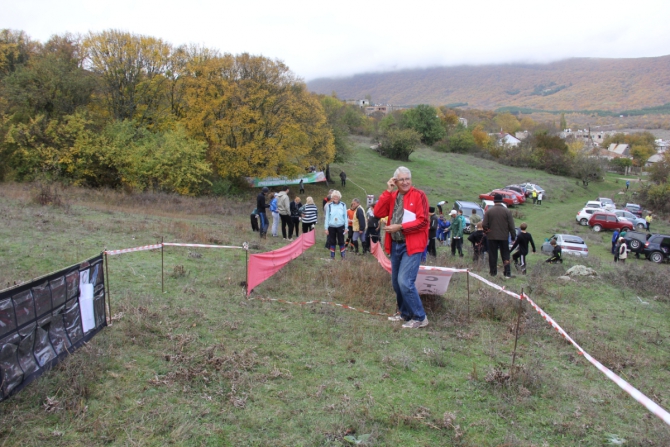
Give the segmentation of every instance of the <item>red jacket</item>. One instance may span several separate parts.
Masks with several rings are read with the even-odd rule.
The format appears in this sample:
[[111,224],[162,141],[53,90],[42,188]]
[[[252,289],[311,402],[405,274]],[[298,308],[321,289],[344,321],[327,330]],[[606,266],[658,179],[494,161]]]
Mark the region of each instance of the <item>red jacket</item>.
[[[403,208],[416,214],[416,220],[402,224],[402,232],[406,240],[407,252],[410,255],[423,252],[426,248],[428,243],[429,225],[430,218],[429,213],[429,206],[427,198],[424,192],[413,187],[405,194],[403,201]],[[389,217],[388,223],[390,225],[398,190],[391,192],[387,190],[383,192],[374,208],[375,217],[380,218]],[[385,240],[385,251],[390,255],[392,239],[390,233],[386,233]]]

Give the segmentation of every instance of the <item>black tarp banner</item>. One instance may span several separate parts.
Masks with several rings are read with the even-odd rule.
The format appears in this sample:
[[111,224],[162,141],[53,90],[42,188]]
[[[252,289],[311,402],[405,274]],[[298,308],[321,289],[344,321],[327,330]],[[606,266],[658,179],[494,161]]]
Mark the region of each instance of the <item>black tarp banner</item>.
[[107,325],[105,283],[102,254],[76,265],[0,292],[0,401],[4,400],[21,389],[89,340]]

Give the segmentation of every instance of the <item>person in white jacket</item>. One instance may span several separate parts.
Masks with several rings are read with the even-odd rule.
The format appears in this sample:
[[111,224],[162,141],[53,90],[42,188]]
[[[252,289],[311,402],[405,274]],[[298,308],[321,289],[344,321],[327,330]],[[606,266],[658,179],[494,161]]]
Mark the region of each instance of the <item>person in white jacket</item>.
[[[618,261],[624,263],[627,257],[628,249],[624,238],[619,238],[618,257]],[[616,257],[615,259],[615,263],[617,261]]]
[[288,240],[292,240],[293,227],[293,223],[291,218],[290,207],[290,200],[288,195],[289,191],[289,187],[285,186],[280,192],[276,194],[277,204],[277,211],[279,214],[281,220],[282,230],[282,238],[287,241],[287,225],[289,230],[288,234],[289,239]]

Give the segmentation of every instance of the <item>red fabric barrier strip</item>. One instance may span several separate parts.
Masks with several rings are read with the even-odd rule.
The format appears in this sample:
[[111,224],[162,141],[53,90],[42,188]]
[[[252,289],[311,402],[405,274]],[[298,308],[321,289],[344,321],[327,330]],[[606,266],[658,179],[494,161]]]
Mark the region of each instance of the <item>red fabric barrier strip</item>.
[[298,257],[305,251],[315,244],[315,231],[311,231],[302,235],[290,244],[277,250],[264,253],[249,255],[247,277],[247,297],[254,288],[269,278],[282,268],[292,260]]

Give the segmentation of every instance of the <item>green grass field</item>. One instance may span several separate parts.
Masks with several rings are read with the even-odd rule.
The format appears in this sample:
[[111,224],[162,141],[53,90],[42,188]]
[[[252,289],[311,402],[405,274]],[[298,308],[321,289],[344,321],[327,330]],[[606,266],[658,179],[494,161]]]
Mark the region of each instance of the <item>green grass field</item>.
[[[469,320],[466,275],[455,276],[446,295],[423,300],[431,324],[423,330],[407,331],[383,318],[320,304],[302,306],[256,299],[328,300],[376,312],[394,312],[395,303],[388,274],[369,256],[328,263],[321,229],[315,246],[263,284],[247,299],[240,283],[245,279],[244,251],[165,247],[165,293],[161,293],[161,259],[159,251],[126,254],[109,258],[109,284],[113,323],[72,356],[0,406],[0,445],[40,446],[45,445],[79,446],[110,445],[343,446],[360,439],[377,446],[590,446],[609,445],[670,446],[670,429],[582,358],[528,306],[523,306],[515,371],[510,370],[519,302],[470,280]],[[551,197],[540,206],[518,206],[516,222],[526,221],[537,243],[557,231],[582,235],[591,248],[589,260],[567,259],[563,265],[543,265],[544,255],[529,255],[529,274],[504,283],[510,290],[526,292],[588,352],[666,409],[670,407],[668,344],[670,307],[668,266],[631,258],[625,265],[614,265],[609,254],[611,233],[596,234],[576,224],[574,216],[585,201],[606,195],[621,203],[635,198],[618,194],[624,183],[611,175],[585,189],[570,179],[501,165],[473,157],[419,149],[408,164],[415,186],[425,190],[431,201],[477,200],[478,194],[506,184],[528,180],[542,185]],[[3,287],[54,271],[107,249],[127,248],[164,241],[236,245],[249,240],[252,253],[282,247],[281,237],[262,241],[249,229],[248,216],[255,205],[254,192],[244,200],[204,198],[193,199],[153,194],[126,195],[108,191],[64,189],[65,207],[36,206],[34,186],[2,184],[0,198],[0,283]],[[380,193],[399,163],[379,156],[358,139],[354,155],[348,163],[331,167],[334,179],[344,169],[350,179],[342,191],[345,200]],[[468,257],[455,260],[440,246],[435,265],[466,267],[486,276],[487,269],[473,264]],[[556,278],[578,262],[597,270],[599,277],[562,282]],[[318,204],[327,191],[326,185],[305,185]],[[668,223],[654,222],[656,230],[669,230]]]

